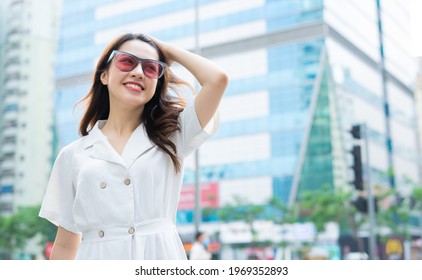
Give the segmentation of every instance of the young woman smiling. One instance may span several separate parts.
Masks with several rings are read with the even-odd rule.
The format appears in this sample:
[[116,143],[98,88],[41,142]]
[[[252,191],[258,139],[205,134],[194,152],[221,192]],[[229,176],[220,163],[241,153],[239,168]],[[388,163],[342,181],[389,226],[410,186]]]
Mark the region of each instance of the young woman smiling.
[[[86,104],[86,109],[80,124],[81,138],[63,148],[56,159],[39,215],[59,226],[50,259],[186,259],[186,254],[175,226],[175,219],[182,183],[184,159],[216,131],[218,124],[216,111],[228,83],[228,75],[216,64],[198,55],[142,34],[126,34],[117,38],[106,47],[97,64],[91,89],[83,100]],[[188,84],[175,76],[170,69],[173,62],[177,62],[191,72],[200,83],[201,89],[190,104],[186,104],[180,97],[168,91],[177,92],[178,87]]]

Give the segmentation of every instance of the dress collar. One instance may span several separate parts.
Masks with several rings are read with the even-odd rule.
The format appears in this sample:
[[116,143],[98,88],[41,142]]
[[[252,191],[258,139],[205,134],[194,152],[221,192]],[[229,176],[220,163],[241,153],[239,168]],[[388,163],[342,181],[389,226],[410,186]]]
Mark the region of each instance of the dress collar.
[[106,136],[102,133],[101,129],[105,124],[107,120],[99,120],[85,138],[83,146],[85,150],[89,150],[91,157],[116,163],[121,164],[129,168],[135,161],[139,157],[151,150],[156,145],[150,141],[143,123],[142,123],[137,127],[129,138],[123,150],[121,155],[119,155],[109,142]]

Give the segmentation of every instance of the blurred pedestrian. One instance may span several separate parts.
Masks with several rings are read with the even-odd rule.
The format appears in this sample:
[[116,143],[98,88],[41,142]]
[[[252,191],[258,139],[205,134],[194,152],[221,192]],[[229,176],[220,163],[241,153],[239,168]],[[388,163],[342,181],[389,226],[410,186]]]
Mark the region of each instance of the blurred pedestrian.
[[206,233],[202,232],[198,232],[195,236],[195,241],[192,246],[190,253],[190,260],[210,260],[212,256],[211,252],[209,250],[209,245],[210,241]]
[[[218,126],[215,114],[228,82],[227,74],[214,63],[204,58],[172,45],[142,34],[126,34],[117,38],[106,47],[98,61],[90,90],[82,101],[86,102],[86,108],[80,124],[79,131],[82,137],[61,150],[55,162],[39,215],[59,226],[50,259],[186,259],[186,254],[175,226],[175,219],[182,183],[184,159],[214,133]],[[190,71],[202,86],[197,96],[188,105],[178,94],[179,86],[189,85],[174,75],[169,68],[175,61]]]

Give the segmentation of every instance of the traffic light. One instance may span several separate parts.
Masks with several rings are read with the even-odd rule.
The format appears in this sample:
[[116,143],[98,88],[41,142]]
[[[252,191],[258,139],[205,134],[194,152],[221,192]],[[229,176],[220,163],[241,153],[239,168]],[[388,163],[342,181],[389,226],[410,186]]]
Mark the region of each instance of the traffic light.
[[354,205],[359,212],[366,213],[368,212],[368,203],[366,198],[359,196],[357,199],[352,201],[351,204]]
[[[358,211],[367,214],[368,212],[368,199],[364,197],[360,196],[358,198],[352,201],[351,200],[351,204],[355,206]],[[374,211],[377,212],[378,212],[378,199],[376,198],[374,198]]]
[[[361,147],[358,145],[354,145],[352,150],[350,151],[353,157],[353,163],[352,167],[354,178],[352,182],[356,189],[360,191],[364,189],[363,184],[362,162],[362,158]],[[358,140],[361,139],[361,125],[353,125],[350,131],[351,134],[353,138]]]
[[359,125],[353,125],[351,130],[350,132],[352,135],[354,139],[361,139],[361,126]]
[[353,158],[353,163],[352,167],[353,171],[354,179],[352,182],[356,189],[359,190],[364,190],[363,183],[362,160],[361,153],[361,147],[356,145],[354,145],[352,151],[351,151]]

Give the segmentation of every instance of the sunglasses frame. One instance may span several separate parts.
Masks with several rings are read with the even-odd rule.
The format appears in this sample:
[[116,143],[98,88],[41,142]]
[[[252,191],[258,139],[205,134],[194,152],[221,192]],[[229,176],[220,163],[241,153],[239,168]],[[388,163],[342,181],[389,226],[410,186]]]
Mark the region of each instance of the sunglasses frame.
[[157,78],[153,78],[146,74],[144,70],[144,68],[142,65],[142,70],[145,76],[151,79],[158,79],[162,77],[165,71],[168,66],[166,63],[156,60],[152,59],[143,59],[129,53],[117,50],[113,50],[109,57],[107,61],[107,65],[114,58],[119,54],[123,54],[133,58],[138,62],[134,68],[130,70],[126,71],[121,69],[117,66],[115,61],[116,68],[123,72],[128,72],[133,71],[141,62],[141,66],[144,62],[152,62],[157,63],[162,66],[162,70],[160,74]]

